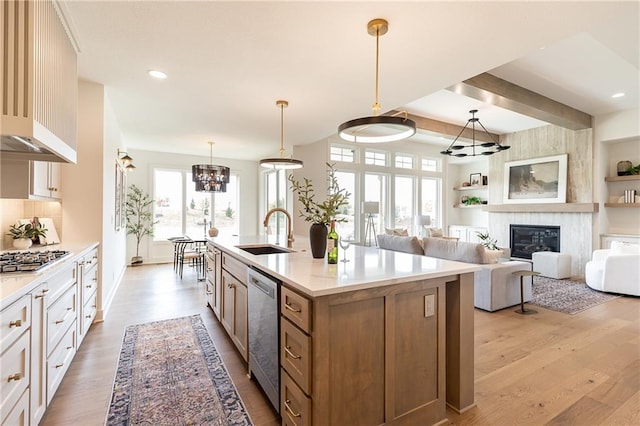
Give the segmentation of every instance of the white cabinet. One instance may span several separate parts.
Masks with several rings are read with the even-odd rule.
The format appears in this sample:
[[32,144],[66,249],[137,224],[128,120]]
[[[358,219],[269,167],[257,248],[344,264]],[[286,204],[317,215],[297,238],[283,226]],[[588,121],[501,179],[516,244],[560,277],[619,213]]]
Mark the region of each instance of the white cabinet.
[[79,314],[77,326],[78,337],[77,348],[81,344],[92,323],[95,318],[97,311],[98,266],[98,249],[95,248],[82,257],[78,262],[78,284]]
[[477,235],[478,232],[487,233],[488,229],[485,227],[468,226],[460,225],[449,225],[449,230],[448,237],[457,237],[461,241],[477,243],[481,242]]
[[48,282],[45,281],[37,287],[31,292],[32,297],[31,318],[31,361],[30,402],[30,410],[31,424],[38,424],[42,418],[46,410],[47,405],[46,364],[47,359],[46,346],[47,298],[49,290]]
[[62,166],[60,163],[33,161],[30,162],[31,172],[31,187],[30,194],[35,197],[42,197],[56,199],[62,199],[62,189],[61,184]]
[[3,158],[0,170],[0,190],[1,198],[47,200],[62,200],[61,176],[62,172],[62,164],[56,163],[22,160],[15,160]]

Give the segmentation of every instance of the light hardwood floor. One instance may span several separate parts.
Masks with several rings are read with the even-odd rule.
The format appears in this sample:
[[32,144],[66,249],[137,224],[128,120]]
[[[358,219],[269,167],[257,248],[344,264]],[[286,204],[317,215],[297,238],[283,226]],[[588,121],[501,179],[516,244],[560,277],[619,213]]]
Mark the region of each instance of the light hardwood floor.
[[[640,298],[621,297],[575,315],[567,315],[536,307],[537,315],[523,316],[514,313],[512,308],[493,313],[475,310],[475,391],[476,407],[461,415],[448,411],[450,423],[462,425],[532,425],[555,424],[590,425],[640,425]],[[86,337],[41,424],[46,425],[102,425],[107,411],[122,338],[126,325],[200,313],[221,356],[256,426],[279,425],[276,416],[257,387],[246,377],[246,366],[209,308],[205,307],[203,284],[195,281],[195,271],[186,270],[182,281],[173,273],[172,265],[149,265],[128,269],[105,322],[94,324]]]

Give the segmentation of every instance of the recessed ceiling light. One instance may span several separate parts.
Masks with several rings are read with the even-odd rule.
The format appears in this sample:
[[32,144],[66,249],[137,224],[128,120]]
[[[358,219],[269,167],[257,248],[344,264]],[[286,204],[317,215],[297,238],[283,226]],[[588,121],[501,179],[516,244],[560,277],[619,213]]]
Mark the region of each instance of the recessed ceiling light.
[[149,70],[148,73],[151,76],[158,79],[165,79],[167,78],[167,74],[161,71],[157,70]]
[[610,96],[613,98],[620,98],[625,96],[625,93],[619,92],[620,93],[616,93]]

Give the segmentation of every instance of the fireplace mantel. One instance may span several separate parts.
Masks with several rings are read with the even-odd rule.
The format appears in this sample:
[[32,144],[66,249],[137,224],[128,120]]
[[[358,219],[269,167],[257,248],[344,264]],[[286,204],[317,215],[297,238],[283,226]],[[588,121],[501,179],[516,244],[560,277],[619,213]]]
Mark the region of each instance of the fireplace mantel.
[[599,207],[599,203],[533,203],[529,204],[524,203],[520,204],[494,204],[482,205],[482,211],[503,213],[512,212],[531,212],[554,213],[593,213],[598,212]]

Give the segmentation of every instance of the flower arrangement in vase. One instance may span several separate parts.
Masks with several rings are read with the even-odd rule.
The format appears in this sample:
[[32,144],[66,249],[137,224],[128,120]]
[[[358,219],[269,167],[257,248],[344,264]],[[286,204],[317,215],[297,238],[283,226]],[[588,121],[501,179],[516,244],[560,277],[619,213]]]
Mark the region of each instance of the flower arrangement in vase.
[[41,236],[45,238],[47,229],[43,227],[39,222],[31,221],[33,222],[21,224],[17,223],[10,226],[10,230],[6,235],[13,237],[13,247],[20,250],[28,249],[33,244],[33,240]]
[[292,191],[297,195],[297,199],[301,203],[303,208],[299,211],[299,216],[303,218],[307,222],[311,222],[310,233],[310,240],[313,258],[323,258],[325,253],[327,238],[327,226],[331,221],[342,222],[347,222],[346,217],[338,218],[341,208],[348,205],[350,193],[345,189],[339,187],[338,181],[336,175],[335,164],[326,163],[328,175],[327,198],[320,202],[316,200],[312,181],[305,177],[302,183],[291,175],[288,176]]

